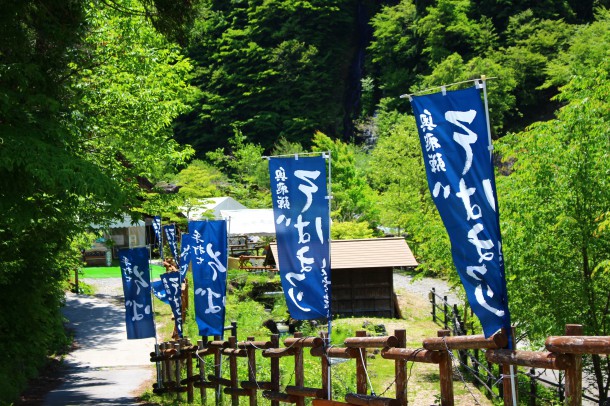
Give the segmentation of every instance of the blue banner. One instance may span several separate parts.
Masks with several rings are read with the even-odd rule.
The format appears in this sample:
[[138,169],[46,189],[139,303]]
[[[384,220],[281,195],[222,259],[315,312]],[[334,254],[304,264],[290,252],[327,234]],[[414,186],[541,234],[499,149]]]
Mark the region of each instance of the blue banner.
[[159,250],[159,255],[162,259],[163,257],[163,245],[161,229],[161,217],[159,216],[155,216],[154,215],[152,224],[156,239],[155,244],[158,246]]
[[173,258],[175,259],[176,265],[179,265],[178,247],[177,243],[176,232],[176,228],[175,224],[163,226],[164,233]]
[[151,289],[149,267],[149,250],[145,247],[129,249],[119,250],[119,256],[125,300],[127,339],[137,339],[155,337],[155,327],[153,318],[152,305]]
[[183,338],[182,323],[182,294],[180,273],[176,271],[162,274],[160,276],[164,286],[173,315],[174,315],[175,327],[179,337]]
[[162,280],[157,280],[159,281],[153,281],[151,284],[153,293],[155,297],[156,297],[163,302],[167,304],[169,304],[169,300]]
[[504,326],[510,335],[510,323],[496,193],[494,172],[492,164],[485,112],[479,91],[475,88],[412,97],[412,104],[418,127],[430,192],[450,237],[453,259],[468,298],[471,307],[481,322],[485,336],[489,337]]
[[181,278],[181,281],[185,279],[191,260],[191,238],[190,234],[186,233],[181,233],[181,252],[179,261],[178,261]]
[[191,237],[191,251],[196,323],[197,321],[200,336],[223,335],[225,318],[226,284],[226,275],[228,258],[227,253],[227,226],[225,220],[216,220],[214,221],[197,221],[189,222],[189,233]]
[[305,320],[331,317],[330,296],[330,244],[329,205],[326,177],[326,161],[323,156],[316,157],[291,157],[287,158],[271,157],[269,163],[269,167],[278,253],[278,262],[282,285],[289,312],[294,319]]

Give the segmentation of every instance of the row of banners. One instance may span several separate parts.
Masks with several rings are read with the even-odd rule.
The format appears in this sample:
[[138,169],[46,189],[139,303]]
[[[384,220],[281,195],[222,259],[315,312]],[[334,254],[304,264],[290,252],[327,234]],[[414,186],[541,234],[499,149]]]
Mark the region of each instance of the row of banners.
[[[510,327],[495,184],[485,112],[478,88],[413,97],[412,103],[418,126],[430,192],[450,237],[453,259],[472,308],[480,320],[487,337],[501,329]],[[269,168],[278,252],[278,262],[284,294],[291,317],[299,320],[331,318],[331,279],[329,194],[327,188],[327,156],[306,157],[270,157]],[[174,225],[161,227],[160,218],[155,218],[153,225],[159,241],[163,228],[168,245],[180,271],[163,275],[161,281],[151,284],[149,279],[148,248],[139,248],[120,251],[124,287],[128,338],[141,338],[155,336],[151,307],[151,287],[159,299],[171,304],[177,327],[181,323],[181,284],[191,263],[195,297],[195,314],[200,336],[222,335],[225,315],[227,259],[227,226],[225,221],[189,221],[188,232],[181,235],[181,249],[179,253],[176,232]]]

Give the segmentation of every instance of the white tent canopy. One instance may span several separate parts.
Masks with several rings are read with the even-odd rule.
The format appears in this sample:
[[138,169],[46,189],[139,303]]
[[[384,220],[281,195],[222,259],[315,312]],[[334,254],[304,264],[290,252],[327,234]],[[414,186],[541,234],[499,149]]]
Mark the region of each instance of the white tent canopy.
[[184,216],[191,220],[201,220],[206,218],[205,214],[208,213],[212,215],[214,219],[222,219],[221,212],[223,210],[232,210],[247,209],[247,207],[230,197],[215,197],[213,198],[200,199],[200,203],[192,207],[181,207],[180,209]]
[[269,236],[275,235],[275,226],[274,222],[273,209],[243,209],[241,210],[221,210],[220,213],[222,218],[228,221],[229,233],[231,235],[246,235]]

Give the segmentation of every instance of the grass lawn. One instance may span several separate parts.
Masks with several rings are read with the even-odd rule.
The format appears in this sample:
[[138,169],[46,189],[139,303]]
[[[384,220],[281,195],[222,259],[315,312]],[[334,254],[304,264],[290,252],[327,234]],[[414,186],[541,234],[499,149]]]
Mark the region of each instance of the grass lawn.
[[[121,273],[119,265],[112,264],[115,266],[105,267],[85,267],[81,268],[81,273],[80,277],[85,278],[121,278]],[[155,280],[159,278],[159,275],[165,272],[165,267],[158,265],[151,265],[151,280]]]

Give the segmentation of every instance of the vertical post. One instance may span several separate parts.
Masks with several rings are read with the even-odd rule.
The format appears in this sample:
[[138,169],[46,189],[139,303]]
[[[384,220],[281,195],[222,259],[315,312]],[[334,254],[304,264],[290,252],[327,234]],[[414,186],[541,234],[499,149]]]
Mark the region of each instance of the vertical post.
[[232,321],[231,324],[231,335],[237,338],[237,323],[236,321]]
[[447,296],[443,296],[443,304],[444,322],[444,328],[445,330],[448,329],[448,305]]
[[187,403],[193,403],[194,399],[194,388],[192,379],[193,375],[193,363],[192,365],[193,357],[193,352],[189,351],[187,355],[186,365],[187,373]]
[[[395,363],[396,391],[396,398],[401,406],[405,406],[408,404],[407,399],[407,376],[406,372],[407,366],[407,362],[404,360],[396,360]],[[398,340],[398,348],[406,348],[406,330],[402,329],[400,330],[395,330],[394,335]]]
[[[360,355],[356,360],[356,367],[357,389],[357,394],[367,394],[367,387],[366,368],[367,364],[366,357],[366,348],[358,348]],[[366,337],[366,331],[360,330],[356,332],[356,337]]]
[[[198,363],[200,374],[200,390],[201,404],[206,406],[207,402],[207,394],[206,389],[203,384],[205,379],[205,362],[202,356],[198,356]],[[198,340],[198,351],[204,350],[207,342],[207,337],[202,337],[202,340]]]
[[431,290],[431,296],[432,310],[431,315],[432,313],[432,321],[435,322],[436,322],[436,294],[434,286]]
[[[572,361],[571,365],[565,370],[565,389],[566,405],[571,406],[581,406],[582,402],[582,355],[576,354],[570,354]],[[566,324],[565,331],[566,336],[578,336],[583,335],[583,326],[578,324]]]
[[[214,354],[214,374],[217,379],[221,378],[222,372],[221,368],[222,362],[222,357],[220,349],[216,348]],[[215,389],[216,404],[222,404],[222,392],[221,387],[218,382]],[[221,336],[214,336],[214,340],[217,341],[221,340]]]
[[[271,369],[271,384],[272,388],[271,390],[275,392],[279,392],[280,386],[280,375],[279,358],[272,357],[270,361]],[[270,339],[271,343],[271,348],[279,348],[279,334],[273,334]],[[280,402],[276,400],[271,400],[271,406],[279,406]]]
[[[304,369],[303,348],[300,346],[297,347],[294,357],[295,365],[295,386],[298,388],[304,387]],[[296,402],[296,406],[305,406],[305,401],[303,396],[298,396]],[[295,338],[302,338],[303,334],[300,332],[296,332],[294,335]]]
[[[454,406],[453,379],[453,375],[451,358],[448,350],[443,350],[441,353],[441,360],[439,364],[440,385],[441,397],[441,406]],[[438,331],[437,336],[440,337],[446,337],[450,336],[450,331],[445,329]]]
[[[157,380],[157,386],[159,389],[163,388],[163,375],[162,364],[159,360],[154,363],[156,364]],[[155,355],[158,356],[160,355],[160,348],[159,344],[155,344]]]
[[479,368],[480,361],[479,358],[479,349],[474,349],[474,353],[473,368],[476,379],[474,381],[475,386],[479,387],[480,385],[480,380],[481,378]]
[[[501,367],[503,392],[504,406],[516,406],[518,402],[516,387],[517,373],[517,367],[513,365],[507,364],[502,364]],[[511,334],[512,340],[512,345],[508,348],[516,349],[515,336],[515,330],[513,326],[512,328]],[[505,334],[507,333],[505,330]]]
[[[230,371],[231,389],[239,389],[238,379],[237,362],[237,357],[233,355],[229,356]],[[239,406],[239,396],[235,391],[231,391],[231,402],[232,406]],[[235,336],[231,336],[229,339],[229,347],[234,350],[237,346],[237,340]]]
[[535,369],[531,367],[530,372],[530,385],[529,402],[529,406],[536,406],[537,386],[535,378],[534,379],[535,373]]
[[[325,398],[326,399],[331,400],[331,391],[329,379],[329,362],[328,357],[326,352],[321,356],[322,382],[322,388]],[[324,340],[325,344],[325,349],[328,348],[327,344],[328,332],[320,332],[320,337]]]
[[[254,347],[248,347],[246,351],[247,351],[248,370],[248,377],[250,382],[256,382],[256,355]],[[251,389],[249,397],[249,406],[257,406],[257,389]],[[256,337],[247,337],[247,341],[254,341]]]
[[[176,400],[181,401],[180,389],[181,385],[180,383],[181,379],[181,364],[179,359],[175,359],[174,362],[175,378]],[[176,355],[179,356],[181,352],[181,343],[179,342],[175,342],[174,344],[174,348],[176,351]]]

